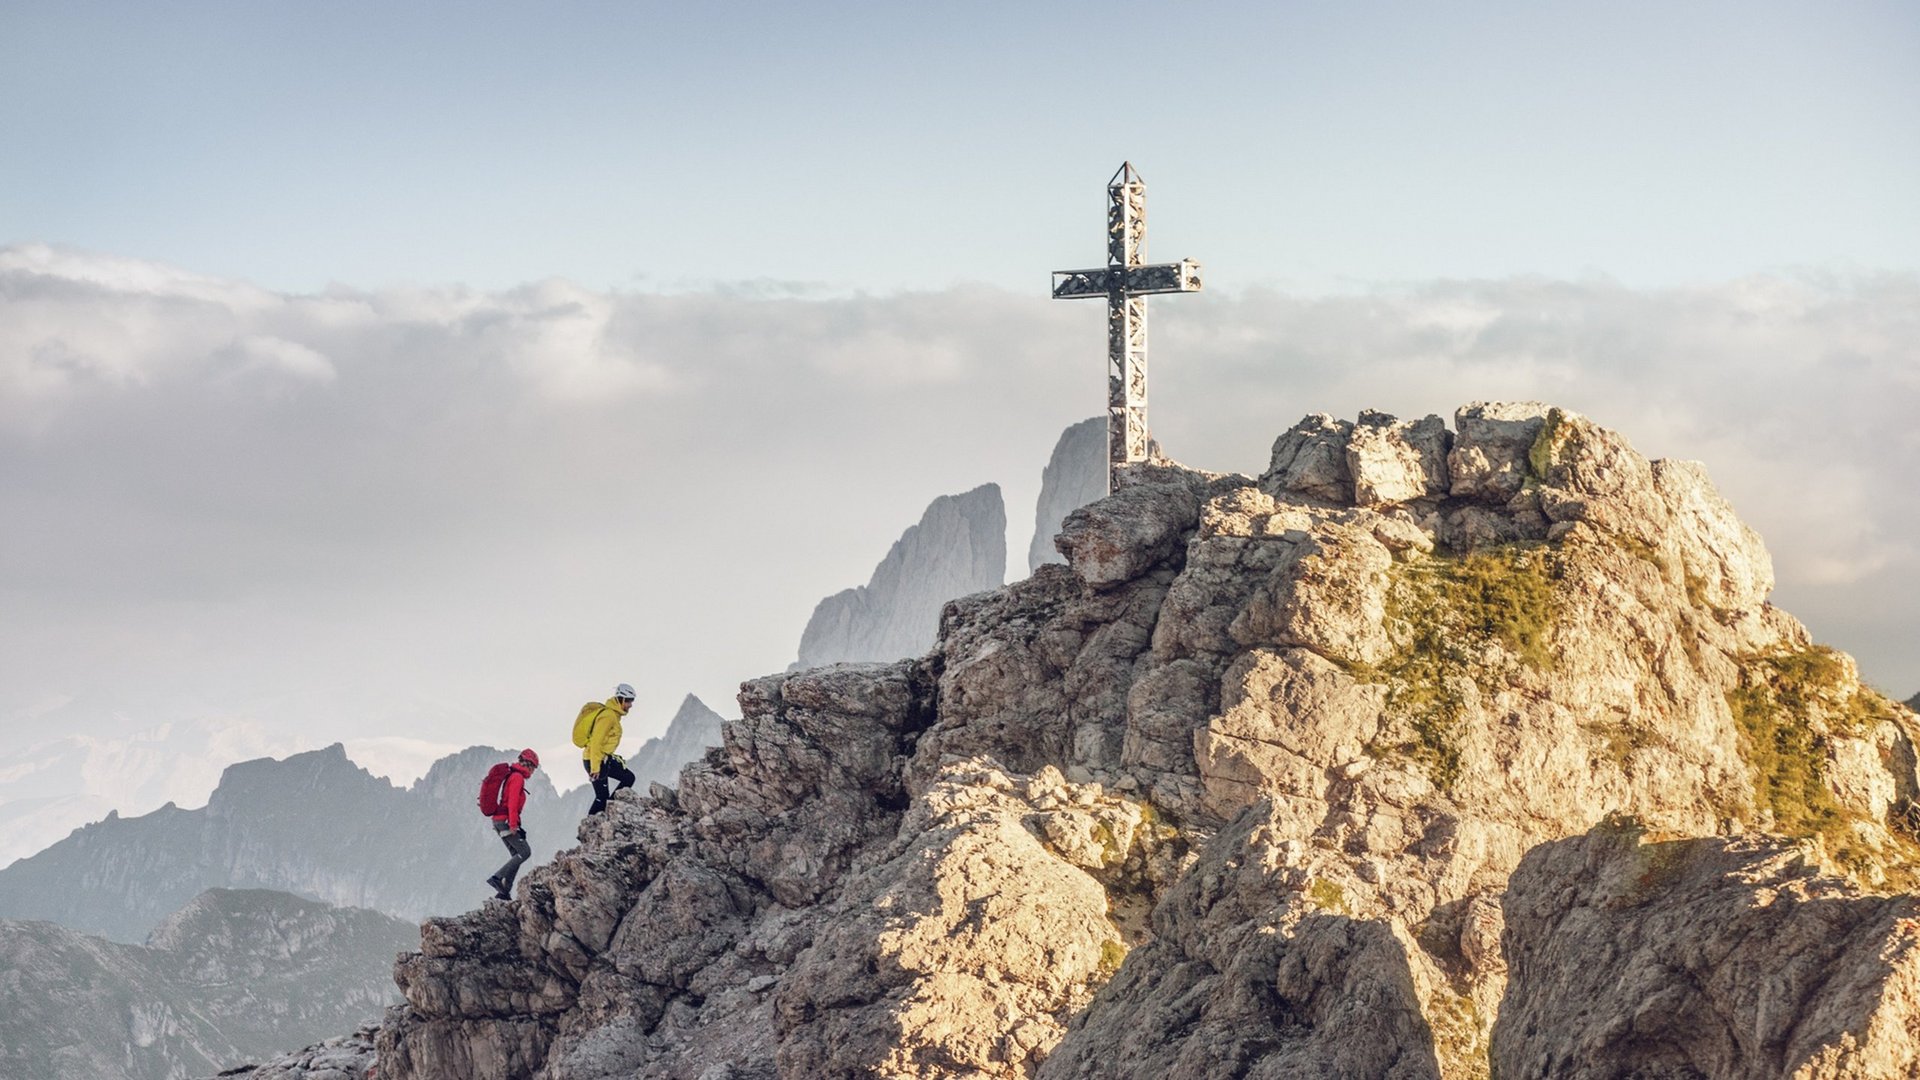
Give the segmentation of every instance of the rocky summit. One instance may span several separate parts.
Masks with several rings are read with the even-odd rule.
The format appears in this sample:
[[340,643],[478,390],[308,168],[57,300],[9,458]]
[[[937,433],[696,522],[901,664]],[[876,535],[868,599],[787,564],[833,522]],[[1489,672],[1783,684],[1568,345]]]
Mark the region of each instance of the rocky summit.
[[1536,404],[1472,403],[1452,420],[1311,416],[1278,438],[1263,476],[1211,475],[1160,462],[1129,469],[1118,492],[1069,514],[1055,543],[1068,563],[947,605],[931,652],[895,662],[796,671],[746,683],[720,746],[683,770],[677,790],[623,798],[581,826],[579,846],[525,877],[515,901],[429,922],[394,972],[405,997],[372,1037],[379,1078],[1133,1077],[1898,1077],[1920,1072],[1915,716],[1860,684],[1854,665],[1769,603],[1770,557],[1694,463],[1648,460],[1586,417]]

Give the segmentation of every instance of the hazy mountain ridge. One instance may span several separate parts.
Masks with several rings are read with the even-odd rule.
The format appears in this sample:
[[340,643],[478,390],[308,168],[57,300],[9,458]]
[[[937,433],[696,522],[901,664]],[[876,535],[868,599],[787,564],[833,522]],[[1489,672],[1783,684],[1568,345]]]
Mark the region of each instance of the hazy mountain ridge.
[[[408,920],[475,907],[486,895],[481,880],[506,857],[499,841],[475,806],[475,794],[488,766],[517,752],[477,747],[443,759],[405,790],[354,765],[337,744],[281,760],[263,759],[230,765],[204,808],[185,810],[171,805],[132,819],[112,814],[38,853],[0,869],[0,917],[44,919],[123,942],[140,941],[159,920],[208,888],[275,888],[340,906],[366,907]],[[591,795],[584,788],[558,796],[542,770],[528,784],[527,828],[538,861],[575,842],[574,829]]]
[[417,939],[414,924],[362,909],[341,909],[266,890],[209,890],[163,921],[145,945],[119,944],[42,921],[0,920],[0,1063],[0,1075],[41,1080],[157,1080],[204,1075],[377,1017],[397,996],[389,977],[392,957]]

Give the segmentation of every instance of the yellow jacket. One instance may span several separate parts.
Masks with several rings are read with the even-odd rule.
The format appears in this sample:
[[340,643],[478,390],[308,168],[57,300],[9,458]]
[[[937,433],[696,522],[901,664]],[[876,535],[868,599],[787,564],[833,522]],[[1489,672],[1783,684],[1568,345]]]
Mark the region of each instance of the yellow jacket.
[[617,750],[622,737],[622,719],[630,704],[613,697],[605,702],[591,722],[590,733],[583,751],[583,758],[590,772],[598,772],[604,758]]

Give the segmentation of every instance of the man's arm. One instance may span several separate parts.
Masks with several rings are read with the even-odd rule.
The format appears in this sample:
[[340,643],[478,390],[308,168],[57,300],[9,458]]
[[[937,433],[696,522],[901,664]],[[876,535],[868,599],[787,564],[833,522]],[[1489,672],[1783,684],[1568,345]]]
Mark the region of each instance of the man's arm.
[[521,812],[525,802],[524,777],[517,769],[510,773],[502,799],[507,805],[507,823],[510,830],[517,831],[521,829]]
[[595,715],[588,740],[586,761],[590,774],[596,778],[600,773],[603,761],[613,747],[603,745],[611,726],[608,722],[608,714],[613,710],[603,705]]

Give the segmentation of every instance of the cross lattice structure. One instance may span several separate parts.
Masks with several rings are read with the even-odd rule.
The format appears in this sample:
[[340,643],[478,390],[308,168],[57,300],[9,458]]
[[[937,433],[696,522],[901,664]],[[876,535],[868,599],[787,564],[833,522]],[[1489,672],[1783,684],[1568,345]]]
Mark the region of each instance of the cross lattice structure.
[[1109,302],[1108,334],[1109,492],[1117,490],[1120,466],[1148,459],[1149,435],[1147,424],[1147,295],[1198,291],[1202,288],[1200,264],[1191,260],[1145,265],[1146,193],[1144,179],[1125,161],[1108,183],[1108,263],[1105,268],[1053,272],[1052,295],[1055,299],[1105,297]]

